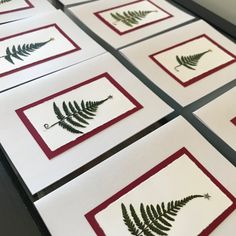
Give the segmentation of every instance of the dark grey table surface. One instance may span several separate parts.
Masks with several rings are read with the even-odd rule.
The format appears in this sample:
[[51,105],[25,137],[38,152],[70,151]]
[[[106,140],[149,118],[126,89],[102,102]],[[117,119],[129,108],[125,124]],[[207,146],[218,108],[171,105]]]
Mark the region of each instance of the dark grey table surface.
[[[3,149],[0,149],[0,236],[31,236],[50,235],[43,221],[34,206],[33,201],[41,196],[31,196],[25,187],[20,178],[11,166]],[[236,166],[236,152],[231,148],[222,140],[200,122],[192,113],[194,111],[232,88],[236,86],[236,79],[222,87],[186,107],[181,107],[171,98],[145,78],[146,77],[130,64],[115,50],[105,43],[94,34],[85,26],[80,22],[76,22],[81,28],[85,30],[88,34],[102,45],[118,59],[152,90],[166,102],[176,110],[170,115],[157,124],[152,125],[138,135],[126,141],[114,150],[84,167],[76,172],[68,176],[59,183],[57,183],[42,194],[46,194],[63,184],[86,171],[107,158],[113,153],[135,141],[137,139],[143,136],[152,130],[157,128],[172,119],[180,115],[181,115],[191,123],[208,141],[234,165]],[[62,8],[62,5],[56,0],[48,0],[57,8]]]

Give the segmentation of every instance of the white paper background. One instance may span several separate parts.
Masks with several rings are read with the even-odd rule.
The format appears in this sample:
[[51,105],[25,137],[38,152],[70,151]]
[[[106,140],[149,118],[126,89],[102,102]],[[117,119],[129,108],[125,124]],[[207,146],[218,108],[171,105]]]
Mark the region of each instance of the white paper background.
[[44,124],[48,124],[49,126],[59,121],[58,120],[53,110],[53,103],[55,102],[58,108],[63,112],[62,103],[65,101],[67,105],[70,102],[77,101],[80,107],[81,101],[100,101],[107,98],[112,95],[112,99],[108,100],[99,106],[95,116],[90,120],[86,120],[89,124],[84,128],[75,128],[81,131],[85,134],[106,123],[130,110],[136,106],[130,101],[113,85],[104,77],[103,78],[95,81],[84,86],[78,88],[60,96],[44,102],[25,111],[24,113],[43,139],[50,149],[54,150],[78,138],[84,134],[74,134],[67,131],[58,125],[54,126],[54,127],[47,130],[44,128]]
[[[17,72],[18,73],[13,73],[3,77],[0,77],[0,90],[3,90],[33,79],[50,73],[55,71],[72,65],[96,56],[105,52],[105,50],[88,36],[61,11],[56,11],[48,15],[45,15],[24,20],[1,26],[0,27],[0,38],[41,27],[51,24],[57,24],[78,46],[82,49],[72,53],[68,54],[64,56],[60,57],[54,59]],[[59,41],[60,43],[60,51],[64,50],[69,46],[64,43]],[[37,52],[33,52],[32,56]],[[43,48],[41,48],[44,53]]]
[[200,120],[214,132],[229,145],[235,150],[236,150],[236,127],[231,121],[235,116],[236,118],[236,87],[234,87],[234,88],[224,94],[198,110],[194,113],[198,118]]
[[[196,22],[150,39],[129,47],[120,51],[129,59],[129,60],[151,80],[159,87],[167,93],[179,103],[184,106],[204,96],[236,78],[235,72],[236,70],[236,63],[231,64],[231,65],[220,70],[186,87],[184,87],[172,77],[171,77],[154,62],[148,57],[156,52],[166,49],[172,46],[198,36],[204,34],[206,34],[227,50],[232,53],[236,51],[236,45],[211,27],[202,20]],[[178,67],[181,71],[184,68]]]
[[[6,13],[4,14],[0,14],[0,23],[5,23],[5,22],[17,20],[29,17],[35,16],[41,14],[46,14],[44,13],[55,11],[55,8],[46,0],[29,0],[34,7],[26,9],[13,12]],[[29,6],[22,0],[13,0],[12,2],[4,3],[6,4],[1,4],[1,9],[4,9],[0,11],[1,12],[4,10],[11,10],[8,8],[14,9]]]
[[88,26],[92,30],[99,36],[101,37],[115,48],[119,48],[121,47],[137,41],[146,37],[165,30],[187,21],[193,19],[193,17],[181,11],[169,3],[165,1],[161,0],[152,0],[152,2],[165,10],[175,16],[170,18],[136,30],[128,33],[121,36],[114,31],[106,25],[99,19],[94,14],[94,12],[102,11],[107,9],[125,4],[132,2],[127,0],[108,0],[110,1],[104,0],[97,1],[81,5],[69,8],[69,10],[74,16],[78,18]]
[[[112,157],[60,188],[36,202],[35,204],[52,235],[59,236],[87,235],[85,236],[96,235],[84,215],[93,209],[133,181],[145,173],[171,155],[184,146],[188,149],[209,172],[214,176],[234,195],[236,194],[236,186],[235,182],[236,176],[235,167],[231,165],[228,161],[200,136],[198,132],[186,122],[183,118],[179,117],[158,129]],[[217,236],[228,235],[234,235],[235,229],[236,211],[223,222],[220,225],[211,235]],[[197,182],[194,187],[200,188]]]
[[[203,195],[208,193],[211,197],[210,200],[202,198],[195,198],[189,202],[178,211],[177,216],[174,216],[175,222],[170,222],[172,225],[171,230],[167,232],[169,236],[180,235],[197,235],[205,228],[227,208],[232,205],[232,201],[223,193],[221,191],[186,155],[182,155],[181,157],[151,177],[123,196],[112,203],[106,208],[95,216],[98,223],[103,230],[105,235],[114,236],[119,232],[120,235],[129,236],[130,234],[126,225],[124,225],[121,208],[121,203],[125,204],[128,214],[130,215],[129,205],[132,204],[138,215],[141,217],[139,209],[142,202],[146,206],[152,204],[155,206],[164,202],[166,207],[168,202],[180,200],[191,195]],[[189,224],[189,228],[185,226]]]
[[[86,62],[51,75],[19,87],[4,93],[0,94],[0,106],[4,115],[1,117],[0,128],[0,141],[7,152],[10,158],[33,195],[37,192],[90,161],[144,128],[170,113],[173,110],[168,106],[147,88],[133,75],[129,72],[118,62],[108,54],[104,55],[97,57]],[[41,99],[57,92],[103,73],[108,72],[113,78],[145,107],[139,111],[90,138],[60,155],[52,160],[48,160],[44,153],[16,114],[15,110],[28,104]]]

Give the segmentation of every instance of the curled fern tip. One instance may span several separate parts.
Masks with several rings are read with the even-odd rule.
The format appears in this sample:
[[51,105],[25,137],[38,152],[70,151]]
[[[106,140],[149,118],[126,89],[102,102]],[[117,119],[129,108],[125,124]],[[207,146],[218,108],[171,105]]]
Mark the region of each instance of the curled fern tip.
[[51,127],[47,124],[44,124],[44,126],[47,130],[48,129]]

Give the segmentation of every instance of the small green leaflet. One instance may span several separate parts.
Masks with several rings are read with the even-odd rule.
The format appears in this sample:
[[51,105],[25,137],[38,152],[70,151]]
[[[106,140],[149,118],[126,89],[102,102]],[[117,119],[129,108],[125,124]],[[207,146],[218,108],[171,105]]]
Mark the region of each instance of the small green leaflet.
[[56,116],[59,121],[51,125],[45,124],[44,125],[44,126],[47,130],[50,129],[56,125],[58,125],[64,129],[71,133],[78,134],[83,134],[82,130],[80,129],[84,128],[89,125],[89,120],[93,119],[96,115],[97,110],[99,106],[105,102],[113,97],[110,95],[105,99],[98,101],[86,101],[85,103],[83,99],[80,104],[80,105],[75,101],[67,103],[63,100],[62,106],[62,110],[57,106],[55,102],[53,104],[53,110]]
[[13,64],[15,64],[13,60],[13,58],[15,58],[23,61],[22,57],[26,57],[30,55],[31,53],[40,48],[46,44],[54,40],[54,38],[50,38],[50,39],[44,42],[27,44],[19,45],[16,48],[15,44],[11,49],[8,47],[6,49],[6,55],[0,57],[5,59],[9,62]]
[[6,3],[11,1],[13,0],[0,0],[0,4]]
[[112,18],[116,20],[113,24],[115,25],[119,22],[121,22],[130,27],[134,27],[132,26],[139,24],[139,20],[140,21],[144,18],[149,14],[158,11],[144,11],[138,10],[140,11],[129,11],[121,13],[115,12],[116,13],[111,13]]
[[174,222],[177,215],[181,208],[185,206],[189,202],[194,199],[203,198],[209,200],[211,196],[208,193],[203,195],[191,195],[180,200],[172,201],[166,204],[163,202],[155,206],[151,204],[146,206],[142,203],[140,205],[139,213],[136,211],[132,204],[129,205],[129,213],[126,206],[122,203],[121,205],[123,220],[129,231],[131,235],[140,236],[168,235],[168,231],[170,231],[172,227],[172,222]]
[[181,66],[183,66],[189,69],[194,70],[196,69],[193,67],[196,67],[199,61],[202,57],[203,56],[207,53],[212,52],[212,50],[210,49],[201,53],[188,56],[180,56],[182,57],[176,56],[176,59],[179,64],[175,67],[176,72],[177,71],[180,71],[177,68]]

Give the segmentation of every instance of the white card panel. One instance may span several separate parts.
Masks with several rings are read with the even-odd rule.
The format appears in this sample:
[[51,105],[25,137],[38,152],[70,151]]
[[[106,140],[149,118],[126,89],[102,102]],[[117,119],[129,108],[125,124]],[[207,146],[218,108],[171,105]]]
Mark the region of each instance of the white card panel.
[[[236,49],[236,45],[202,20],[201,20],[166,33],[141,42],[121,50],[125,57],[147,76],[150,80],[167,93],[181,105],[185,106],[197,100],[220,87],[235,79],[236,61],[236,57],[234,53]],[[183,59],[189,62],[184,64]]]
[[203,107],[196,111],[194,113],[201,122],[202,122],[215,133],[230,146],[235,150],[236,150],[236,138],[235,140],[236,134],[236,104],[235,100],[236,94],[236,88],[234,87],[229,91],[224,94]]
[[4,90],[39,77],[64,68],[88,59],[101,54],[106,51],[88,36],[62,12],[60,10],[41,16],[35,17],[18,22],[14,22],[6,25],[0,26],[0,35],[2,46],[0,50],[2,67],[0,69],[0,91]]
[[[193,17],[183,12],[166,1],[160,0],[140,0],[136,1],[118,0],[120,1],[114,0],[108,1],[104,0],[100,0],[85,4],[84,4],[69,8],[70,12],[84,23],[99,36],[115,48],[119,48],[144,38],[163,31],[177,25],[193,19]],[[117,19],[117,14],[133,14],[142,15],[135,22],[130,24],[121,20]]]
[[[208,176],[200,185],[201,177],[193,173],[197,170],[205,169],[235,196],[236,192],[235,181],[236,177],[235,168],[218,152],[190,125],[186,122],[183,118],[179,117],[153,132],[138,141],[92,169],[39,200],[35,204],[42,217],[52,234],[58,236],[67,234],[68,235],[82,234],[89,235],[97,235],[87,220],[85,216],[89,212],[108,201],[115,202],[103,210],[107,213],[120,199],[126,204],[133,202],[135,207],[135,202],[140,203],[141,199],[148,198],[150,203],[155,202],[155,198],[165,202],[167,198],[172,200],[171,196],[180,190],[187,191],[191,189],[198,192],[205,188],[205,191],[210,190],[211,197],[209,201],[203,200],[202,204],[213,204],[222,198],[213,197],[213,189],[204,184],[209,181]],[[153,175],[145,184],[144,188],[149,188],[148,185],[157,185],[141,195],[140,188],[135,188],[126,195],[120,191],[127,192],[127,186],[131,183],[136,186],[138,177],[147,178],[143,175],[147,173],[159,164],[165,161],[165,165],[161,164],[164,169],[159,170],[159,176]],[[165,160],[178,150],[182,149],[183,147],[189,151],[197,160],[200,164],[199,169],[193,164],[195,170],[191,170],[181,160],[182,157],[171,162]],[[197,208],[201,213],[199,218],[199,213],[195,214],[196,219],[192,216],[185,220],[180,228],[182,230],[193,230],[197,228],[201,222],[208,222],[208,216],[207,207],[201,206]],[[210,235],[231,235],[234,231],[234,223],[236,219],[235,209]],[[189,235],[189,232],[175,234],[171,234],[172,230],[177,230],[177,226],[181,221],[177,221],[177,217],[182,217],[192,206],[181,209],[183,215],[177,215],[173,227],[170,232],[170,235]],[[115,227],[119,224],[110,214],[109,223]],[[190,184],[193,176],[199,179],[194,181]],[[214,210],[219,209],[219,205],[215,205]],[[173,178],[168,180],[167,176],[172,176]],[[119,219],[123,216],[120,211]],[[202,216],[202,209],[204,209],[204,213]],[[195,200],[195,204],[199,200]],[[185,172],[189,169],[190,172]],[[172,190],[168,192],[171,187]],[[98,235],[105,235],[101,233]]]
[[[0,126],[1,132],[0,137],[0,141],[5,149],[16,168],[30,190],[32,194],[36,193],[66,175],[92,160],[121,142],[170,113],[172,109],[146,87],[133,75],[128,71],[116,60],[108,54],[105,54],[75,66],[53,74],[1,94],[0,95],[0,105],[4,110],[4,116]],[[25,122],[24,124],[15,111],[23,107],[27,108],[31,103],[36,104],[43,99],[55,98],[56,104],[62,106],[55,94],[64,94],[65,90],[81,83],[104,73],[108,73],[116,82],[144,107],[131,114],[126,113],[122,118],[116,119],[109,125],[106,123],[103,129],[97,129],[95,134],[86,139],[82,137],[81,143],[75,142],[76,145],[69,143],[63,151],[59,149],[57,155],[53,159],[49,160],[46,154],[48,149],[44,150],[45,144],[43,144],[41,139],[37,142],[39,136],[36,132],[39,128],[32,127],[27,129],[27,120],[32,120],[34,116],[26,114]],[[114,93],[114,97],[100,106],[98,112],[106,114],[107,107],[117,103],[121,108],[118,113],[123,113],[127,109],[132,109],[130,102],[127,102],[122,95],[119,100]],[[41,122],[42,127],[48,119],[44,120],[44,111],[39,116],[37,123]],[[103,85],[102,90],[90,95],[95,97],[102,93],[101,99],[106,91]],[[60,133],[65,131],[59,127],[55,127]],[[43,131],[52,134],[56,131],[51,130]],[[112,114],[108,113],[109,117],[115,113],[112,110]],[[57,137],[64,137],[63,133]],[[56,115],[52,114],[54,121]],[[98,122],[97,117],[93,120]],[[18,140],[16,143],[12,140]],[[101,109],[105,109],[103,113]],[[127,104],[123,103],[125,100]]]

